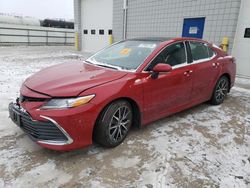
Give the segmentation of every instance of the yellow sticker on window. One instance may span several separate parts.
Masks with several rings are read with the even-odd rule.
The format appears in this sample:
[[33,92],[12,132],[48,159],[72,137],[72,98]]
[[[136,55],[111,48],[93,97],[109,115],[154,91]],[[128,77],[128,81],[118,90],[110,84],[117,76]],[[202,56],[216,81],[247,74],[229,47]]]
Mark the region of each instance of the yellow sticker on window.
[[122,55],[128,55],[130,53],[131,49],[129,48],[125,48],[121,50],[120,53]]

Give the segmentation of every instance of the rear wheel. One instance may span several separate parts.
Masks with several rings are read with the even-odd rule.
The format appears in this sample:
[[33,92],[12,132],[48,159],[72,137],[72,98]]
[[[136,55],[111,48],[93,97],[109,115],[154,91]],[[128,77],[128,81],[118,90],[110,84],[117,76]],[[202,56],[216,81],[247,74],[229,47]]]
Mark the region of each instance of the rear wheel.
[[226,76],[222,76],[217,82],[213,92],[213,94],[210,102],[212,102],[210,103],[214,105],[218,105],[222,103],[223,103],[223,102],[226,97],[229,90],[229,80]]
[[119,100],[121,101],[116,101],[112,103],[107,107],[105,108],[101,114],[94,131],[94,140],[98,143],[104,146],[109,147],[114,147],[118,145],[124,140],[127,135],[132,124],[132,117],[133,119],[132,108],[130,104],[130,103],[124,100]]

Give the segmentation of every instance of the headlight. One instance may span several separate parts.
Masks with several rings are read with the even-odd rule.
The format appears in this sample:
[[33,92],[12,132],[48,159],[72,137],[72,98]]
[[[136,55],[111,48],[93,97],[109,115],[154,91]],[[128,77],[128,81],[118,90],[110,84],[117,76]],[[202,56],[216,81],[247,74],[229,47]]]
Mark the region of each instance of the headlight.
[[42,109],[56,109],[71,108],[80,106],[86,104],[95,97],[95,94],[90,95],[81,97],[73,98],[52,99],[50,100],[45,104],[40,108]]

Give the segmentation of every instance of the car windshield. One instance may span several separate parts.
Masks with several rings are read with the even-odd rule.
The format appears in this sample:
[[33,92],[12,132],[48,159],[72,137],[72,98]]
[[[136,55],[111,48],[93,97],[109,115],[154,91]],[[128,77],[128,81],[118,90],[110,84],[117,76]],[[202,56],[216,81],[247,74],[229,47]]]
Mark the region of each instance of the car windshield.
[[141,65],[144,61],[153,51],[157,46],[160,43],[157,41],[144,41],[130,40],[126,40],[128,41],[123,41],[115,44],[102,50],[89,58],[89,59],[85,60],[90,63],[99,65],[120,70],[134,70]]

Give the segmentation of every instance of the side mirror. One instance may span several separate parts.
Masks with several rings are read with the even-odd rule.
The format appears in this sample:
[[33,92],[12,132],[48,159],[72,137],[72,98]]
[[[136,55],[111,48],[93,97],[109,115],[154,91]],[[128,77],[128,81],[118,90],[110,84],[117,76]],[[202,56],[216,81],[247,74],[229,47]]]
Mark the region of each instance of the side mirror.
[[165,72],[169,72],[173,69],[172,68],[169,64],[158,63],[160,64],[158,64],[153,68],[153,72],[158,72],[156,73]]
[[152,72],[153,70],[151,77],[154,79],[158,78],[159,73],[163,73],[164,72],[166,73],[171,71],[172,69],[172,68],[169,64],[159,63],[154,67],[153,66]]

